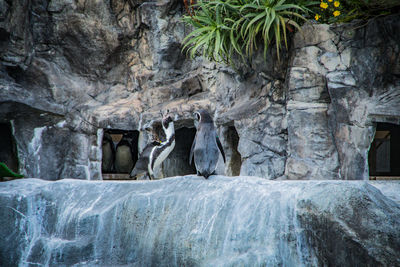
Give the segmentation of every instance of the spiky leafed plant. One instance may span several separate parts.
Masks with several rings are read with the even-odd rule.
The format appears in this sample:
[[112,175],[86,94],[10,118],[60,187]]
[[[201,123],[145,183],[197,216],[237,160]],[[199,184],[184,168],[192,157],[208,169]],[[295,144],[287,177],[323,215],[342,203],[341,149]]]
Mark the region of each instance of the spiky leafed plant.
[[193,26],[194,30],[183,40],[184,44],[183,49],[187,49],[187,50],[192,58],[199,52],[205,57],[211,60],[219,62],[220,61],[229,62],[233,51],[233,48],[230,41],[230,37],[233,24],[233,19],[238,19],[238,13],[234,6],[230,2],[232,1],[211,1],[201,0],[195,5],[196,11],[189,16],[184,16],[183,20]]
[[278,56],[278,60],[282,40],[287,47],[287,38],[286,29],[289,25],[299,29],[301,29],[295,19],[307,20],[298,11],[306,12],[306,9],[297,5],[290,3],[286,3],[286,0],[200,0],[196,6],[196,12],[190,16],[185,16],[184,20],[194,26],[195,29],[184,39],[184,49],[188,49],[191,57],[195,56],[197,52],[202,51],[202,55],[211,60],[220,61],[231,62],[233,53],[250,57],[256,48],[259,40],[263,40],[264,50],[264,57],[271,42],[275,40]]
[[285,3],[287,0],[281,0],[277,1],[273,0],[247,0],[243,6],[240,9],[242,16],[235,24],[233,30],[239,34],[243,42],[246,55],[251,56],[254,50],[257,46],[258,38],[261,37],[264,45],[264,56],[265,56],[268,48],[272,41],[275,42],[278,58],[279,60],[279,53],[282,41],[284,42],[286,49],[287,47],[287,28],[292,26],[300,31],[300,27],[295,19],[307,20],[303,16],[296,11],[306,12],[305,8],[289,3]]

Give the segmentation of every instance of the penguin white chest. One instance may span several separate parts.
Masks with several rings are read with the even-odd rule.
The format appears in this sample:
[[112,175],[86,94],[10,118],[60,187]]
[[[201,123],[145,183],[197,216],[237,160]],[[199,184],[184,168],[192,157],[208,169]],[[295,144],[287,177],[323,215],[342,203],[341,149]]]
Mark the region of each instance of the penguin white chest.
[[125,146],[120,146],[122,147],[118,147],[116,154],[115,163],[115,167],[117,172],[122,173],[127,173],[131,170],[133,166],[133,162],[131,152],[129,147]]
[[175,146],[175,141],[176,140],[172,141],[171,145],[167,147],[163,150],[161,152],[157,158],[156,159],[154,163],[154,167],[158,166],[167,158],[174,148]]
[[153,174],[153,170],[163,162],[169,155],[171,153],[175,146],[175,140],[173,140],[168,146],[164,146],[156,147],[154,148],[151,154],[152,154],[150,158],[149,165],[149,172],[152,176]]

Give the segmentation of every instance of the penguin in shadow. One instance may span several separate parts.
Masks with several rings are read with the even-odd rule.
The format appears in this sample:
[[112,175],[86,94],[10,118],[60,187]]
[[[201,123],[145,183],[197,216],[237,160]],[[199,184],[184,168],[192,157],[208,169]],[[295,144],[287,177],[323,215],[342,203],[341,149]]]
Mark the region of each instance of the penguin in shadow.
[[127,132],[129,133],[124,133],[122,138],[117,145],[115,155],[115,169],[116,173],[129,173],[138,159],[137,136],[134,132]]
[[104,133],[102,143],[102,172],[105,173],[110,173],[114,171],[115,151],[115,146],[111,136],[109,133]]

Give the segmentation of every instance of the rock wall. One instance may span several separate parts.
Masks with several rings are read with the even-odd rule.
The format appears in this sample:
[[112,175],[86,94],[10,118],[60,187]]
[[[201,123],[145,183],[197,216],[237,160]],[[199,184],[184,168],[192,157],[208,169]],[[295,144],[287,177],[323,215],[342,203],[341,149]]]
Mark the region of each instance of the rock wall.
[[[30,0],[10,1],[0,0],[0,122],[12,122],[20,162],[19,171],[29,177],[39,177],[49,179],[71,177],[86,179],[101,179],[101,140],[104,129],[141,130],[160,122],[159,110],[169,109],[175,113],[176,128],[193,127],[193,111],[201,107],[209,109],[214,116],[227,156],[227,165],[220,167],[220,172],[230,174],[253,175],[267,178],[312,179],[365,179],[368,175],[367,152],[374,133],[375,122],[386,121],[399,124],[399,41],[397,36],[390,33],[400,28],[398,16],[385,17],[360,26],[353,24],[334,26],[308,24],[294,37],[292,47],[283,53],[282,61],[277,61],[274,49],[269,52],[265,62],[260,51],[247,66],[238,62],[233,69],[223,65],[207,62],[199,58],[190,61],[181,50],[181,41],[191,30],[180,21],[184,10],[182,1],[173,0],[152,2],[119,0],[105,1]],[[174,157],[165,166],[178,166]]]
[[[107,182],[68,180],[50,182],[37,179],[25,179],[2,183],[0,190],[0,237],[0,260],[4,266],[26,266],[36,265],[59,266],[223,266],[400,266],[400,212],[399,197],[392,199],[367,182],[319,181],[269,181],[255,177],[233,177],[214,176],[207,180],[194,176],[185,176],[150,182]],[[388,185],[378,184],[382,191],[390,196],[400,189],[399,182]]]
[[294,40],[293,58],[288,73],[288,100],[287,104],[288,116],[288,160],[286,166],[286,173],[289,178],[297,179],[301,177],[308,178],[322,175],[331,179],[368,179],[368,151],[374,137],[376,122],[388,122],[400,125],[400,63],[399,59],[400,39],[390,33],[400,27],[398,20],[399,16],[390,16],[383,19],[369,21],[368,23],[356,22],[350,24],[334,26],[308,24],[303,27],[303,34],[297,34]]

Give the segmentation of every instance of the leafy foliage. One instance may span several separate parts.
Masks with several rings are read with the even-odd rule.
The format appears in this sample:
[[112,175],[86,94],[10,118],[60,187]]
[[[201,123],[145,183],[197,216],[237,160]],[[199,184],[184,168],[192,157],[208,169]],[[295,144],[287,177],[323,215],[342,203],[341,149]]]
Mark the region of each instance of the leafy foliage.
[[234,54],[250,57],[257,48],[257,45],[261,39],[264,47],[264,56],[266,56],[267,49],[272,42],[276,43],[277,54],[279,60],[279,52],[282,47],[282,41],[287,48],[287,30],[300,29],[298,22],[306,20],[299,12],[303,13],[308,12],[306,8],[289,2],[285,0],[199,0],[195,7],[196,10],[192,16],[185,16],[183,20],[194,26],[194,30],[184,39],[184,50],[185,48],[193,59],[199,51],[205,57],[211,60],[230,63]]

